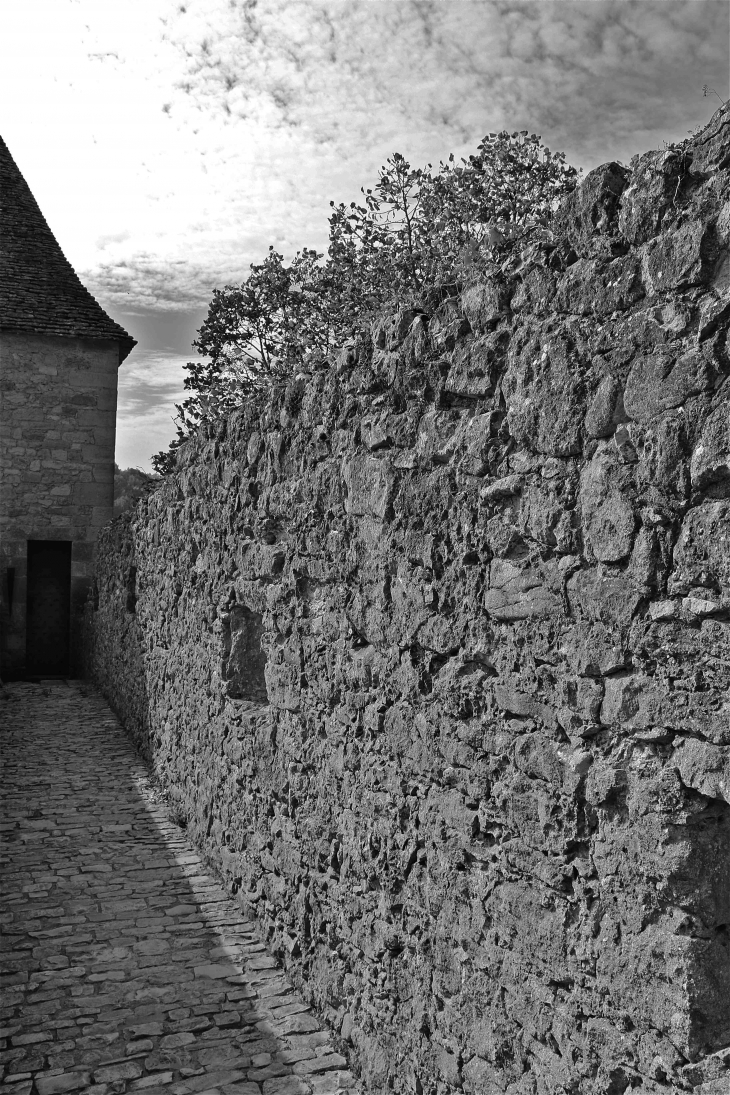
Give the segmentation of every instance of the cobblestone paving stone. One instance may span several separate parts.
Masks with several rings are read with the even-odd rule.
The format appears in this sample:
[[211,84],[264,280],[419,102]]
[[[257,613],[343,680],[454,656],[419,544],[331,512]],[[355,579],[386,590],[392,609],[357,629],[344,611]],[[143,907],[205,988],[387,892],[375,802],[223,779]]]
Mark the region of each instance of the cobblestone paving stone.
[[324,1030],[255,935],[254,926],[209,873],[154,794],[147,770],[103,699],[74,682],[11,683],[0,706],[3,781],[2,927],[3,937],[0,1015],[0,1095],[61,1095],[65,1092],[104,1095],[141,1092],[145,1095],[332,1095],[356,1091],[355,1080]]

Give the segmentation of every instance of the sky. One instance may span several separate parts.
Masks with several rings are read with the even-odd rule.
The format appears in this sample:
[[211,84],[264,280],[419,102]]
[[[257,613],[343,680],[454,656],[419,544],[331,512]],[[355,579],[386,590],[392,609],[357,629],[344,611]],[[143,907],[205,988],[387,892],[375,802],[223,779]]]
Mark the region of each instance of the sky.
[[628,163],[632,155],[680,139],[704,123],[730,92],[730,4],[725,0],[123,0],[27,0],[4,7],[0,60],[0,130],[67,257],[101,305],[139,341],[120,370],[117,459],[120,466],[150,469],[150,458],[174,437],[175,404],[182,398],[183,365],[197,357],[191,346],[215,287],[239,283],[272,245],[288,259],[303,246],[326,250],[330,200],[350,202],[377,179],[378,168],[397,150],[416,166],[470,154],[488,131],[527,129],[584,171],[610,160]]

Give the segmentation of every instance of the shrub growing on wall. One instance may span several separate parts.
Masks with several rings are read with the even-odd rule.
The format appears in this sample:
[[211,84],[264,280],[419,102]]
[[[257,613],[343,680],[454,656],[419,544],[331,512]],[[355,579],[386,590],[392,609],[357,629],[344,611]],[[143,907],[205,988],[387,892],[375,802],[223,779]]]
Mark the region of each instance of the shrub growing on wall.
[[216,290],[194,346],[209,360],[186,365],[185,390],[190,394],[178,408],[178,436],[169,449],[153,458],[154,469],[163,473],[174,467],[174,449],[202,421],[223,416],[260,391],[285,378],[312,358],[321,358],[348,338],[369,318],[392,301],[422,303],[430,289],[459,285],[479,270],[494,249],[548,226],[555,207],[576,186],[579,173],[565,162],[564,153],[551,153],[535,134],[524,132],[486,135],[475,154],[457,163],[452,156],[437,168],[413,168],[399,152],[389,158],[373,188],[362,191],[363,203],[331,204],[328,257],[305,248],[287,266],[272,246],[263,263],[251,265],[248,277],[239,285]]

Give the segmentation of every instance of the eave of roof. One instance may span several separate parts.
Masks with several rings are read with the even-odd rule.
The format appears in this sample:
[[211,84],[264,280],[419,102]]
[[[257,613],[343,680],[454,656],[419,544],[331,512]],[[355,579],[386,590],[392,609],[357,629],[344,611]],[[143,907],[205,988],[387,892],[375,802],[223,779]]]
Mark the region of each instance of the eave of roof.
[[0,136],[0,329],[79,338],[113,340],[118,343],[120,365],[137,342],[118,323],[112,320],[82,283],[63,253],[3,139]]

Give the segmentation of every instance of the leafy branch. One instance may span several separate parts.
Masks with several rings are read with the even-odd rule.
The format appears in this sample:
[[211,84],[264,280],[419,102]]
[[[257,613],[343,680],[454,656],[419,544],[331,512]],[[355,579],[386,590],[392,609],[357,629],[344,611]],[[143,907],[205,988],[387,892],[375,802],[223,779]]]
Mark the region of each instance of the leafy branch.
[[396,301],[416,301],[436,287],[457,286],[484,267],[494,248],[548,227],[556,207],[578,182],[578,172],[566,163],[564,153],[553,153],[528,131],[488,133],[473,154],[457,163],[452,155],[437,167],[413,168],[401,153],[394,153],[380,170],[374,187],[362,190],[362,203],[330,204],[328,256],[305,248],[287,266],[273,246],[262,263],[253,265],[241,285],[216,290],[194,346],[209,360],[187,364],[185,386],[188,396],[178,408],[178,436],[169,450],[152,458],[156,472],[166,473],[174,467],[174,449],[203,422],[223,417],[261,391],[282,382],[307,363],[323,357],[354,334],[374,313]]

